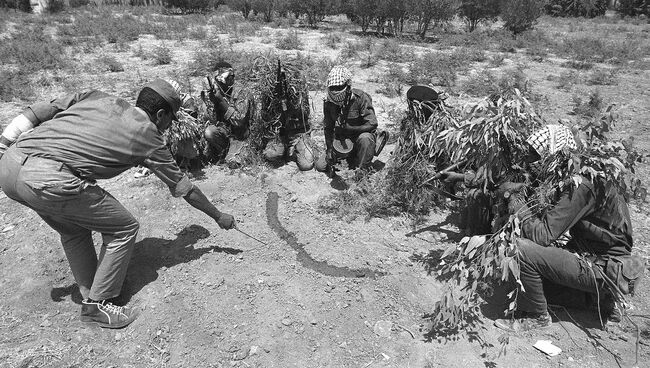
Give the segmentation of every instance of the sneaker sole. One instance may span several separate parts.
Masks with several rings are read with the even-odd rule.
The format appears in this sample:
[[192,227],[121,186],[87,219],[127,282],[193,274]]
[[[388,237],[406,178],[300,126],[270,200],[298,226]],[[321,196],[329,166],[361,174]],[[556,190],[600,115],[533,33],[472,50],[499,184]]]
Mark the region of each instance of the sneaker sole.
[[132,323],[135,319],[135,317],[118,324],[109,324],[92,320],[87,320],[82,317],[80,318],[81,322],[88,324],[93,324],[97,325],[102,328],[116,329],[120,329],[125,327]]

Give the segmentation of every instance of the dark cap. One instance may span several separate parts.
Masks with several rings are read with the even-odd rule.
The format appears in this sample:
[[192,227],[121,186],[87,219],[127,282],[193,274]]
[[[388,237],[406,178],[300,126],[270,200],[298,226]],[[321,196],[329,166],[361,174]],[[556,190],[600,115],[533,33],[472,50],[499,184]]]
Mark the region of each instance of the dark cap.
[[159,78],[149,83],[144,86],[150,88],[160,95],[164,100],[168,103],[172,110],[172,114],[176,119],[176,114],[181,106],[180,87],[177,82],[171,81],[166,81]]

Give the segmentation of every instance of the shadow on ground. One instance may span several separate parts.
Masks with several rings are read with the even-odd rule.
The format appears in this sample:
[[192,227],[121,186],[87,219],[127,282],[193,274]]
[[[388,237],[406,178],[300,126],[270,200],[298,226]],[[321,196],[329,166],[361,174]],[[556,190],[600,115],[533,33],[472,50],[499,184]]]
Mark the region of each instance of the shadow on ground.
[[[196,225],[190,225],[179,232],[173,240],[158,238],[145,238],[136,243],[134,252],[128,268],[127,275],[120,296],[111,300],[118,305],[125,305],[144,287],[158,278],[158,270],[164,267],[169,268],[182,263],[186,263],[199,258],[206,253],[217,252],[229,254],[237,254],[244,251],[233,248],[214,246],[202,248],[195,248],[194,245],[200,240],[210,236],[210,232],[202,226]],[[53,288],[50,293],[53,301],[59,302],[69,295],[75,303],[80,304],[82,299],[77,284],[60,288]]]

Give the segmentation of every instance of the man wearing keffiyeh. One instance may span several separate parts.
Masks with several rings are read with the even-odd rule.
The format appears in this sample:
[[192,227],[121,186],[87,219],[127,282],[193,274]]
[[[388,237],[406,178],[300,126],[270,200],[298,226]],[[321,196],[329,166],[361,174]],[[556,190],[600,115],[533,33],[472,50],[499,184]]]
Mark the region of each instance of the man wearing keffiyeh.
[[[518,243],[521,282],[523,286],[517,297],[517,310],[512,318],[494,321],[497,328],[517,332],[550,326],[552,321],[548,311],[546,290],[569,289],[574,293],[584,292],[588,295],[600,295],[604,317],[611,322],[620,322],[620,315],[611,295],[603,286],[603,275],[608,267],[608,262],[616,262],[630,256],[633,244],[631,222],[627,205],[621,192],[611,183],[596,184],[585,177],[581,177],[580,184],[572,190],[567,189],[554,206],[541,216],[532,216],[525,204],[521,203],[511,206],[511,211],[521,219],[521,237]],[[531,135],[527,141],[531,148],[530,157],[534,168],[541,169],[540,160],[561,150],[576,150],[577,144],[571,129],[561,125],[548,125]],[[568,232],[571,237],[564,247],[556,247],[556,241]],[[577,254],[588,255],[579,258]],[[545,174],[538,170],[537,175]]]
[[324,119],[323,123],[326,147],[326,154],[318,159],[315,166],[318,171],[326,171],[337,161],[333,146],[335,139],[350,139],[354,147],[347,157],[349,168],[369,169],[374,155],[376,142],[374,134],[378,126],[371,98],[366,92],[351,87],[352,75],[348,68],[338,65],[331,70],[327,79],[327,96],[324,102]]

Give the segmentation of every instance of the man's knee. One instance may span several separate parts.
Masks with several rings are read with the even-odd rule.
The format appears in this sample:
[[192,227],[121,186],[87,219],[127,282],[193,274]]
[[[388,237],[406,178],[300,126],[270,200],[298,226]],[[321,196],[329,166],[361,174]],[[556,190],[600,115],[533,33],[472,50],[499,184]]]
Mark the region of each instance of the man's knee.
[[375,143],[375,139],[373,134],[368,132],[364,132],[359,135],[356,141],[356,143],[360,145],[365,147],[369,146],[373,146],[374,148]]

